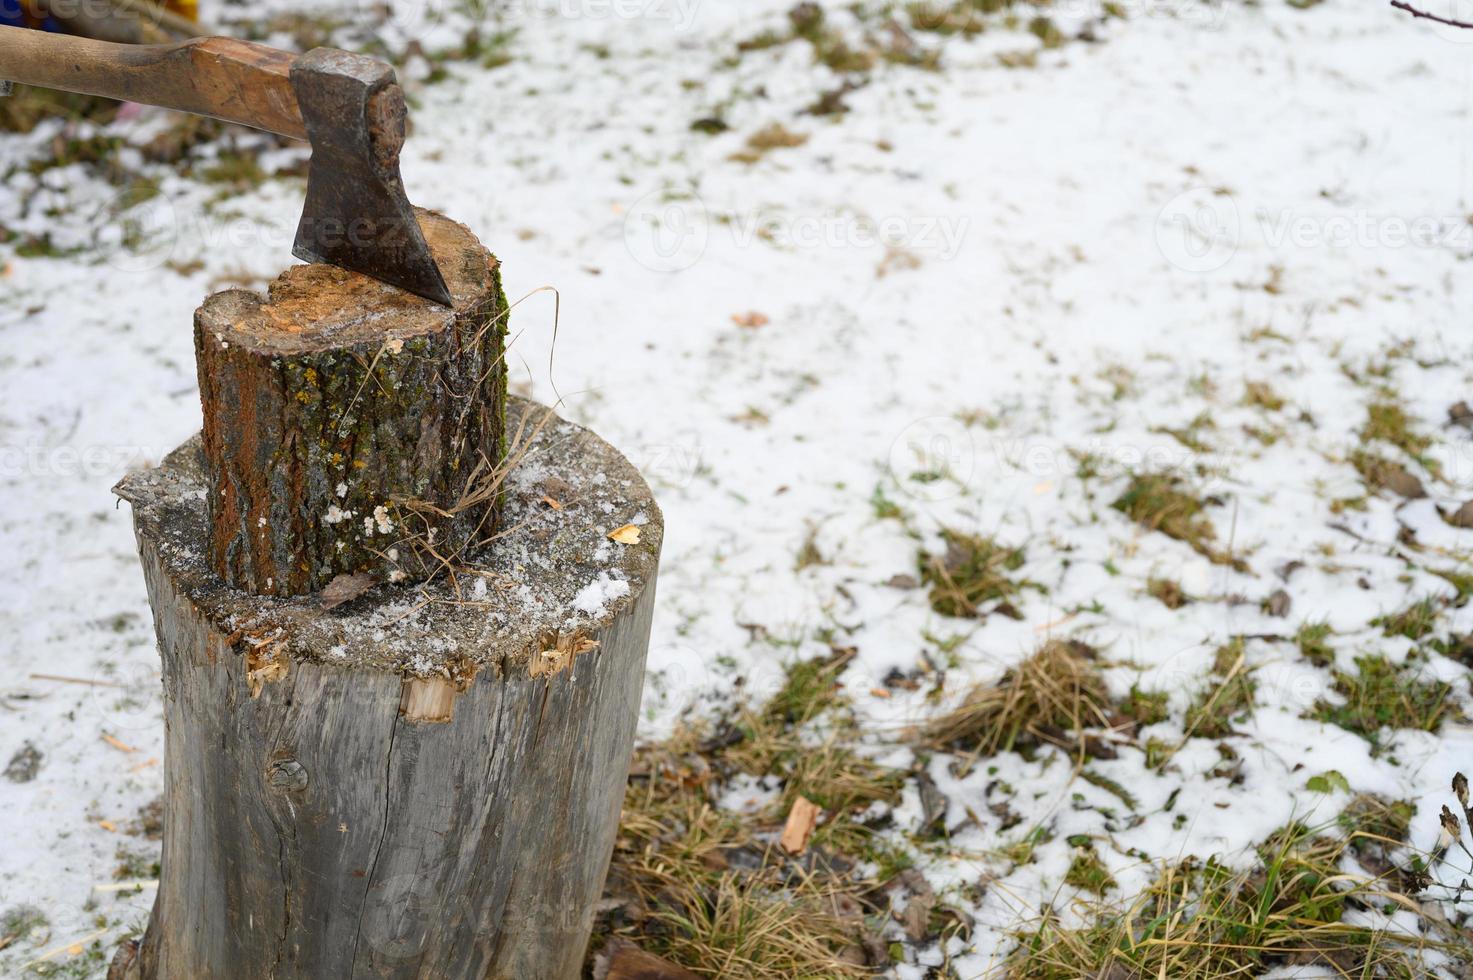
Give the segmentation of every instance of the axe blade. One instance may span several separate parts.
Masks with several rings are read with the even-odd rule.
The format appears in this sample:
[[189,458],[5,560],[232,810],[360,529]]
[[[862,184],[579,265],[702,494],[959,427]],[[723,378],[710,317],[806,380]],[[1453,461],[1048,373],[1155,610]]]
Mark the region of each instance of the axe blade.
[[429,249],[403,187],[398,159],[405,137],[407,110],[392,68],[376,60],[335,49],[318,48],[296,59],[290,70],[290,79],[312,148],[306,201],[292,252],[300,259],[336,265],[389,283],[443,305],[453,305],[451,295]]

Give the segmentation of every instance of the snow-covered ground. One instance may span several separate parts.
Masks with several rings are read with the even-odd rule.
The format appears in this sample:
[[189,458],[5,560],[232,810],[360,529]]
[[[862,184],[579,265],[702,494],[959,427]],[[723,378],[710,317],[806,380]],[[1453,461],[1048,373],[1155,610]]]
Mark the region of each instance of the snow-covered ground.
[[[1427,595],[1452,596],[1439,572],[1467,572],[1473,535],[1439,513],[1473,498],[1473,430],[1447,426],[1448,408],[1473,394],[1473,36],[1415,21],[1377,2],[1127,3],[1093,34],[1006,68],[998,56],[1035,50],[1039,40],[1002,27],[972,37],[912,33],[942,55],[939,70],[882,65],[835,116],[801,114],[840,80],[803,42],[739,52],[737,42],[788,23],[784,0],[566,0],[554,9],[522,4],[487,22],[514,29],[503,66],[410,61],[416,105],[403,174],[412,200],[466,222],[501,257],[508,295],[554,286],[562,299],[555,346],[551,292],[534,293],[513,312],[514,372],[523,389],[593,428],[636,461],[655,486],[667,524],[642,735],[657,738],[687,711],[777,687],[783,664],[827,651],[829,632],[859,649],[845,677],[877,750],[929,711],[922,692],[867,696],[891,670],[952,659],[947,691],[994,678],[1049,636],[1080,637],[1101,648],[1116,693],[1133,685],[1171,693],[1173,717],[1152,729],[1166,743],[1182,738],[1182,711],[1207,684],[1214,651],[1231,637],[1292,634],[1300,623],[1326,621],[1344,669],[1368,651],[1400,661],[1414,645],[1370,621]],[[126,149],[122,159],[161,178],[162,195],[140,205],[147,244],[118,245],[117,188],[80,163],[33,176],[23,169],[58,129],[0,138],[0,224],[21,235],[47,232],[64,255],[0,254],[0,764],[31,742],[43,757],[34,780],[0,780],[0,909],[26,903],[49,921],[48,942],[0,953],[7,976],[56,945],[108,941],[146,917],[152,896],[95,890],[112,884],[120,850],[148,861],[158,845],[128,832],[162,785],[157,655],[126,508],[108,490],[124,470],[156,460],[199,426],[190,316],[210,287],[266,280],[288,261],[301,184],[280,180],[212,202],[221,188],[151,166]],[[985,814],[988,783],[1027,787],[1010,802],[1055,836],[988,890],[960,976],[986,976],[1010,947],[1007,928],[1060,890],[1072,835],[1108,836],[1100,856],[1129,892],[1144,857],[1233,856],[1292,818],[1332,818],[1346,792],[1304,787],[1315,773],[1341,772],[1350,788],[1419,803],[1412,841],[1429,848],[1458,768],[1473,768],[1467,667],[1433,654],[1419,670],[1452,682],[1455,708],[1437,731],[1390,735],[1391,750],[1304,715],[1327,692],[1332,675],[1273,639],[1248,639],[1246,662],[1258,668],[1256,706],[1232,741],[1243,763],[1237,780],[1214,778],[1215,740],[1191,739],[1160,773],[1135,748],[1092,768],[1131,791],[1142,819],[1109,828],[1099,808],[1119,801],[1072,770],[1007,753],[958,780],[938,756],[931,773],[952,804]],[[1025,547],[1022,619],[937,616],[922,589],[894,587],[946,526]],[[1133,471],[1190,472],[1241,572],[1149,531],[1110,507]],[[1388,492],[1367,496],[1348,461],[1374,400],[1396,399],[1432,445],[1442,475],[1414,466],[1430,496],[1408,502]],[[999,869],[979,855],[1009,838],[995,826],[953,836],[923,869],[940,889]],[[433,51],[459,42],[465,13],[405,5],[388,35]],[[807,138],[738,162],[748,136],[775,123]],[[1171,610],[1145,592],[1148,578],[1172,579],[1199,601]],[[138,144],[167,118],[152,110],[110,132]],[[1067,35],[1092,21],[1086,3],[1066,0],[1053,15]],[[1473,631],[1473,610],[1448,607],[1440,634]],[[840,3],[829,18],[857,36],[867,28]],[[1292,605],[1280,618],[1260,604],[1281,588]],[[1284,404],[1243,397],[1248,383],[1265,384]],[[718,117],[730,128],[710,135],[691,123]]]

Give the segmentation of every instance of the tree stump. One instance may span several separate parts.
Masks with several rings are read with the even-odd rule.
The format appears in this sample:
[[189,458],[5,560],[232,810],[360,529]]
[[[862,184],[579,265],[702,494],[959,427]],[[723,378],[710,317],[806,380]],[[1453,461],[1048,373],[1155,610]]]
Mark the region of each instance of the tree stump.
[[239,289],[210,296],[195,316],[195,340],[205,424],[203,434],[211,516],[209,561],[227,584],[256,593],[286,596],[318,591],[340,574],[369,574],[392,579],[429,577],[495,531],[495,483],[503,458],[506,306],[496,261],[465,227],[438,214],[420,211],[421,226],[455,300],[450,309],[361,275],[320,264],[293,267],[272,283],[268,297]]
[[[639,473],[602,439],[476,376],[492,357],[490,333],[468,344],[501,296],[483,252],[467,251],[464,277],[436,250],[458,304],[432,324],[434,310],[396,319],[413,298],[316,268],[287,275],[266,302],[234,294],[208,301],[198,317],[207,428],[154,469],[128,476],[116,489],[130,503],[162,657],[166,742],[162,869],[156,903],[140,946],[119,951],[113,973],[131,980],[192,980],[398,978],[549,980],[578,977],[616,833],[638,714],[662,533],[661,515]],[[500,459],[501,528],[488,544],[478,517],[448,572],[432,580],[368,578],[314,595],[253,594],[305,589],[346,571],[393,569],[376,527],[359,542],[310,523],[322,504],[355,510],[399,502],[405,515],[440,521],[432,548],[461,533],[457,476]],[[357,441],[343,455],[367,463],[350,474],[318,442],[332,418],[294,394],[374,386],[384,364],[371,331],[384,323],[429,368],[399,367],[358,438],[387,449],[376,459]],[[293,318],[281,311],[340,288],[357,306],[350,317],[328,302],[322,317]],[[485,431],[489,398],[505,405],[495,433]],[[407,505],[443,493],[426,511]],[[265,518],[266,547],[252,537]]]

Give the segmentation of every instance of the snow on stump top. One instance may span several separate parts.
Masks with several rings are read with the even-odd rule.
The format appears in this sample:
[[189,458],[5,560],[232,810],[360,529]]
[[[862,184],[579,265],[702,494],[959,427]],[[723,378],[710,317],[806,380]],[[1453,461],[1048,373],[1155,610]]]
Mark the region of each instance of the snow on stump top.
[[209,481],[199,438],[190,439],[156,468],[128,475],[115,491],[132,504],[146,568],[150,558],[221,634],[284,643],[293,659],[390,671],[409,677],[458,677],[484,668],[537,675],[559,669],[585,638],[604,627],[653,583],[662,539],[663,518],[643,477],[619,452],[590,431],[553,416],[547,408],[513,397],[506,408],[506,440],[520,442],[503,486],[502,528],[494,540],[461,557],[457,574],[382,583],[336,607],[319,595],[282,598],[249,594],[224,583],[209,562]]

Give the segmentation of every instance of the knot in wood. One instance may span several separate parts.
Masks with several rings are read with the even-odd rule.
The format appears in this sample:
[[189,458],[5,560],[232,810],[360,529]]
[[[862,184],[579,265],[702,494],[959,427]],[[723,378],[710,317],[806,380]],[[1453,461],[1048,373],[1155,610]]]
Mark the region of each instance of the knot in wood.
[[294,759],[282,759],[272,763],[267,772],[267,783],[273,789],[280,792],[297,792],[305,789],[309,781],[308,774],[304,766]]

